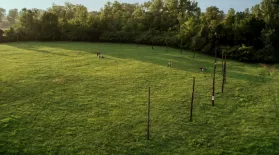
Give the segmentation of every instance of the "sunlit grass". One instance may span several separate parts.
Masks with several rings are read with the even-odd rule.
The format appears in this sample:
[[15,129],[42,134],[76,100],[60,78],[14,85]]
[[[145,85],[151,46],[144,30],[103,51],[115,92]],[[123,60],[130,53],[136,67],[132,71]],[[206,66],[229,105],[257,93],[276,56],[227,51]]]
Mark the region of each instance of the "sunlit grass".
[[[264,67],[259,64],[248,64],[232,61],[228,61],[227,83],[224,94],[221,93],[221,60],[218,59],[216,89],[216,107],[211,107],[212,75],[214,58],[198,54],[193,58],[193,52],[183,52],[182,56],[179,50],[170,49],[167,53],[163,47],[157,47],[153,50],[147,46],[109,44],[60,42],[56,43],[31,43],[20,43],[0,44],[0,153],[5,154],[130,154],[270,154],[279,154],[279,98],[278,65]],[[145,136],[148,92],[148,87],[151,87],[151,140],[147,141]],[[189,123],[189,113],[193,76],[196,76],[196,86],[193,122]],[[102,52],[106,59],[100,59],[96,56],[95,52]],[[173,68],[168,68],[167,64],[169,60],[173,61]],[[200,73],[199,67],[205,67],[207,71]]]

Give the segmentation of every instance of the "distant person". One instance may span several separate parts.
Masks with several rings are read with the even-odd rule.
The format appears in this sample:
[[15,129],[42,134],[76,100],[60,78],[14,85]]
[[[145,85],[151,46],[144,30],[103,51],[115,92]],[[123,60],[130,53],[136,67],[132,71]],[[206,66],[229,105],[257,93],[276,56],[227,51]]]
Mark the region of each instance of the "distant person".
[[100,58],[104,58],[105,57],[101,54],[103,53],[99,53],[98,57]]
[[204,72],[205,68],[203,67],[200,68],[201,72]]
[[172,62],[170,60],[168,63],[168,67],[172,67]]

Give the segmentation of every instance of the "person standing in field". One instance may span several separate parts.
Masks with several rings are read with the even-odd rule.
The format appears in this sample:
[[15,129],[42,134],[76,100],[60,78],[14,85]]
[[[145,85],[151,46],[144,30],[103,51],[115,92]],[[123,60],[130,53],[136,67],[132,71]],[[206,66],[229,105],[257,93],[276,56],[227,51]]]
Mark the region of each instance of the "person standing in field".
[[170,60],[168,63],[168,67],[172,67],[172,62]]
[[100,52],[98,54],[98,58],[104,58],[103,54]]

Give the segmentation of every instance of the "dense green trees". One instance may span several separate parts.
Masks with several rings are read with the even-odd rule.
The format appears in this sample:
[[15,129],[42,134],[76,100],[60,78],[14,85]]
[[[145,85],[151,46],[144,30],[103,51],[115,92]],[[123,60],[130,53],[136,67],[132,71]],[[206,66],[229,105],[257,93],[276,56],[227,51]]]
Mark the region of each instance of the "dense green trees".
[[[180,48],[196,50],[213,56],[215,49],[220,56],[223,51],[227,52],[228,57],[245,61],[264,61],[271,62],[279,60],[279,0],[264,0],[250,9],[247,9],[241,12],[237,12],[232,8],[226,13],[214,6],[207,8],[205,12],[201,12],[197,2],[189,0],[152,0],[141,4],[135,4],[121,3],[116,1],[112,3],[108,2],[99,12],[88,12],[86,6],[67,3],[63,6],[54,5],[47,10],[29,9],[23,8],[18,15],[17,9],[10,10],[7,16],[8,22],[17,24],[4,32],[5,41],[28,40],[39,40],[43,41],[54,40],[89,41],[98,41],[117,42],[136,43],[160,45],[166,45]],[[0,8],[0,17],[4,17],[5,10]]]

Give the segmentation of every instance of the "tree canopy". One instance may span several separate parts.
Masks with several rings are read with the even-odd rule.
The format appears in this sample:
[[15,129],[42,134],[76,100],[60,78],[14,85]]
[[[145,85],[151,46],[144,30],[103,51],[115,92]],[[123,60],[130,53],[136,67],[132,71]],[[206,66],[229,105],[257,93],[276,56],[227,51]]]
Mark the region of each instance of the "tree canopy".
[[[57,41],[96,41],[115,42],[138,43],[144,44],[167,45],[173,47],[179,47],[196,50],[206,54],[213,55],[216,48],[219,56],[225,51],[228,57],[243,61],[260,61],[273,62],[278,61],[279,55],[279,5],[278,0],[265,0],[249,9],[237,12],[232,8],[225,13],[215,6],[208,7],[205,12],[201,12],[197,2],[190,0],[153,0],[140,4],[133,4],[116,2],[107,2],[100,11],[89,12],[85,6],[66,3],[64,6],[54,5],[46,10],[32,9],[23,9],[18,13],[17,9],[8,10],[7,19],[13,26],[10,29],[5,31],[5,39],[1,40],[12,41],[16,41],[17,37],[22,41],[33,40],[48,41],[52,40]],[[6,13],[6,9],[0,8],[0,23]]]

